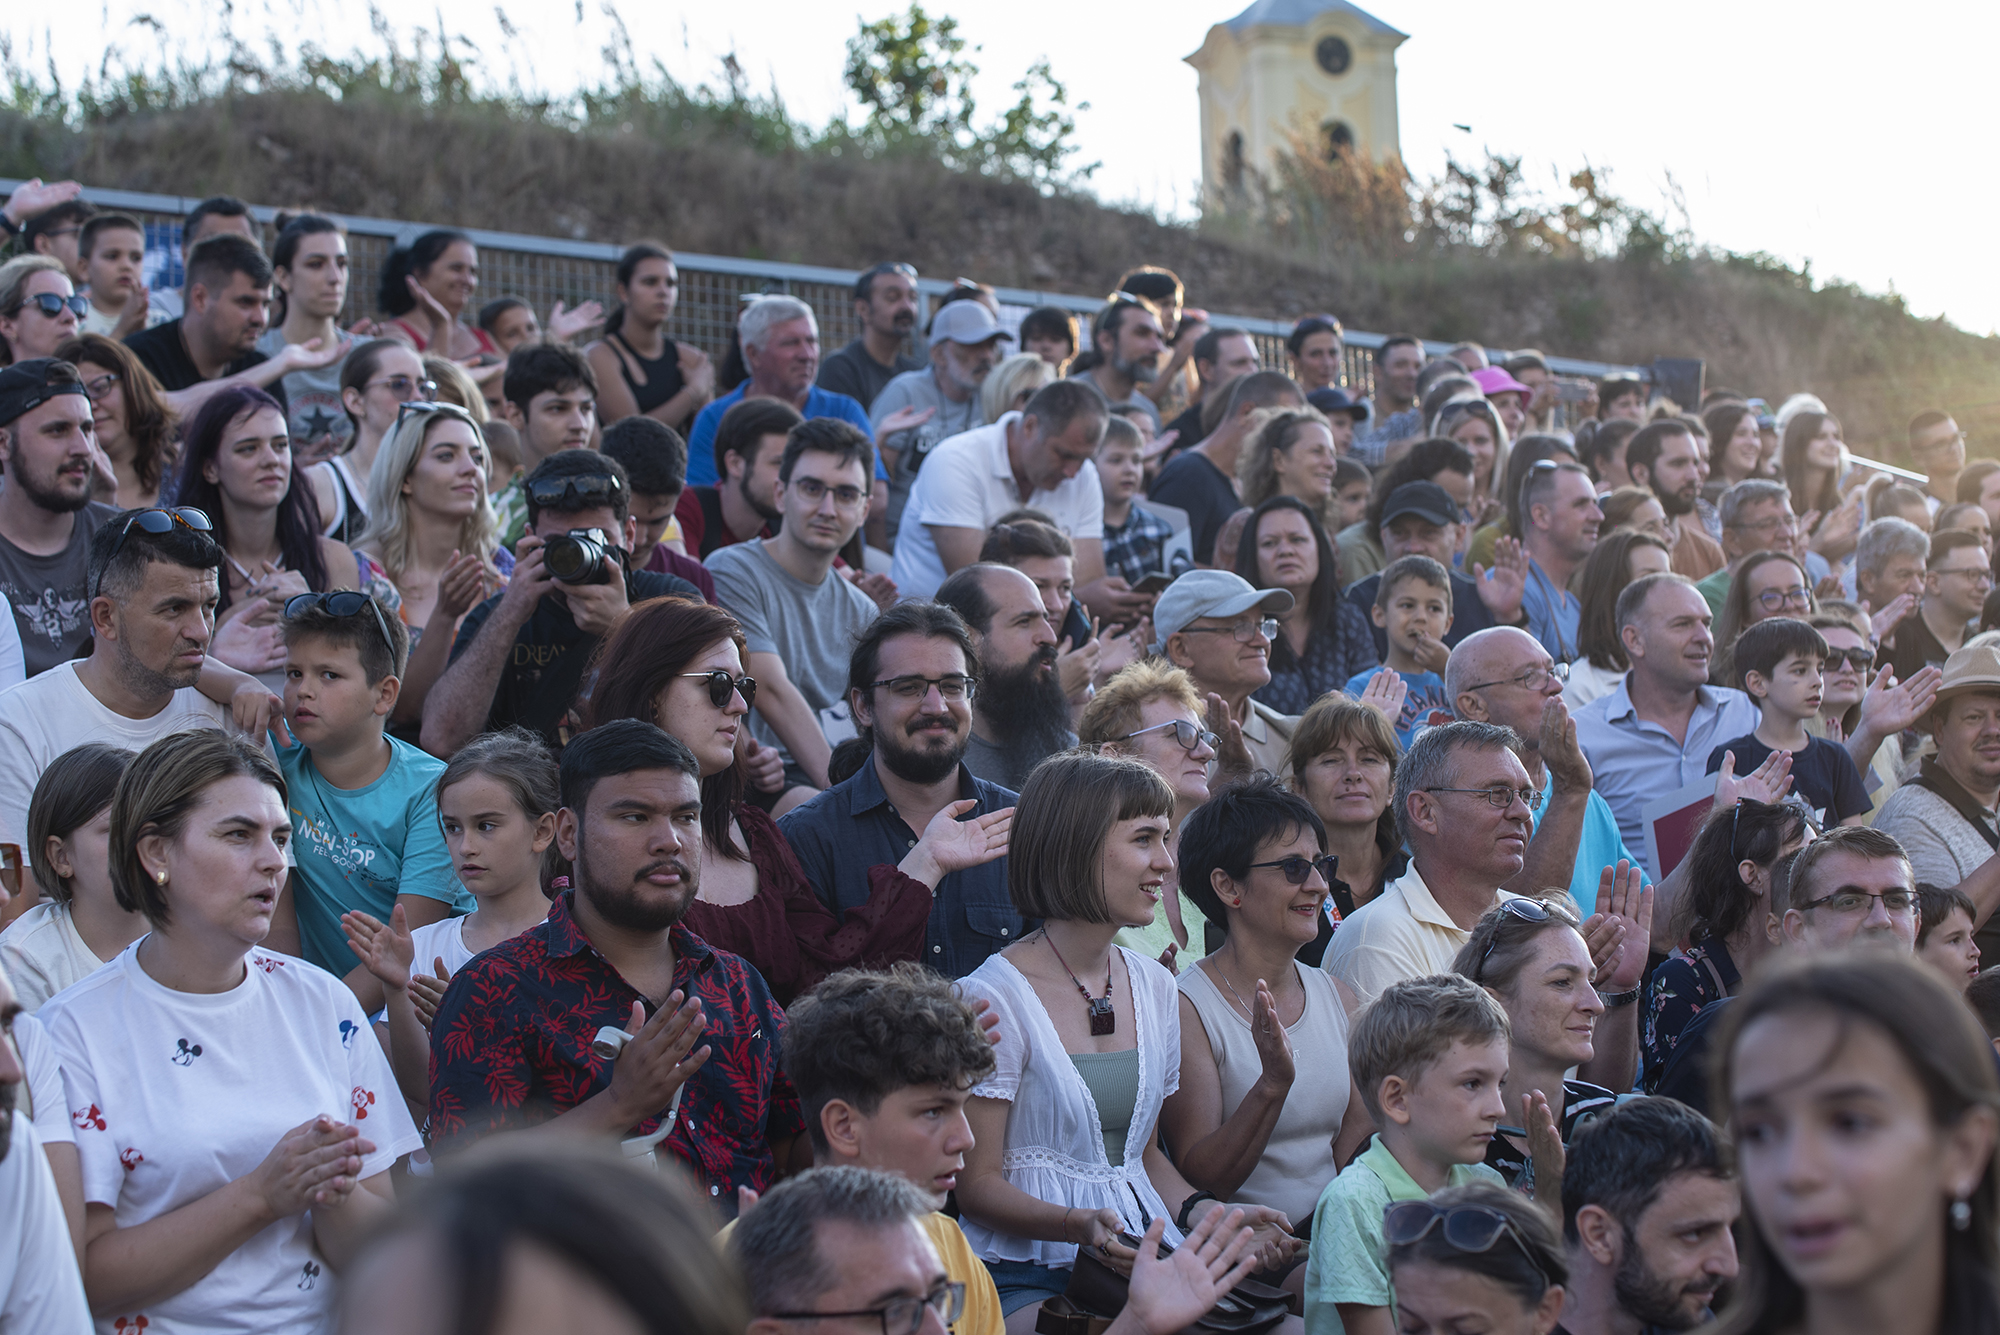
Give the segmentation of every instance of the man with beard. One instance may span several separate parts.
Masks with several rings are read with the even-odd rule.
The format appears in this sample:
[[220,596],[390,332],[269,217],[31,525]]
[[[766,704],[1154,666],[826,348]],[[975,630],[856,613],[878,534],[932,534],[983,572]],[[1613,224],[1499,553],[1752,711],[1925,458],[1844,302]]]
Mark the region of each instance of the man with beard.
[[[1001,329],[992,311],[980,301],[958,301],[939,309],[929,329],[930,365],[897,377],[881,392],[870,411],[889,476],[888,533],[895,534],[911,485],[931,450],[938,444],[981,424],[980,388],[1002,353],[1001,343],[1013,337]],[[916,418],[916,424],[892,434],[885,426],[892,417],[906,421]]]
[[1699,1113],[1672,1099],[1642,1096],[1599,1115],[1582,1126],[1569,1146],[1561,1196],[1570,1275],[1558,1331],[1571,1335],[1644,1335],[1693,1329],[1709,1320],[1717,1291],[1739,1273],[1732,1227],[1741,1210],[1740,1194],[1715,1127]]
[[1112,405],[1131,404],[1146,412],[1156,433],[1162,428],[1158,408],[1137,386],[1155,382],[1167,357],[1166,339],[1152,307],[1121,292],[1093,320],[1093,346],[1098,360],[1090,369],[1079,372],[1069,378],[1093,384]]
[[0,590],[11,605],[26,674],[30,678],[77,656],[91,638],[86,573],[92,535],[118,512],[111,506],[92,502],[95,439],[91,404],[73,364],[36,358],[0,370],[0,439],[5,442],[5,486],[0,488]]
[[779,1060],[786,1017],[749,962],[709,946],[680,923],[698,893],[702,837],[699,765],[684,745],[652,724],[624,718],[584,732],[563,751],[556,846],[573,864],[573,888],[556,896],[545,922],[481,955],[454,976],[438,1006],[432,1029],[431,1127],[433,1152],[456,1152],[491,1134],[512,1131],[618,1139],[629,1157],[671,1158],[694,1176],[723,1216],[734,1217],[740,1187],[762,1192],[780,1177],[811,1164],[799,1102]]
[[[94,638],[90,656],[61,663],[0,695],[0,740],[10,763],[0,767],[0,840],[26,846],[29,802],[41,772],[58,756],[83,742],[102,742],[139,752],[162,736],[189,729],[226,726],[231,711],[197,690],[211,638],[223,552],[207,533],[207,519],[198,510],[143,509],[116,513],[90,539],[86,576],[93,593],[86,606]],[[255,680],[214,664],[217,678],[246,686],[252,699],[269,699]]]
[[964,762],[975,775],[1018,793],[1037,763],[1076,744],[1069,704],[1057,670],[1058,640],[1039,590],[1027,575],[1009,566],[981,562],[959,570],[938,589],[937,601],[956,610],[972,633],[976,659],[984,669],[972,710],[970,739]]
[[[1016,793],[975,776],[963,763],[971,733],[973,699],[985,690],[971,636],[957,612],[935,602],[904,602],[883,613],[861,634],[850,661],[848,695],[853,721],[872,752],[852,776],[780,818],[779,826],[815,891],[838,913],[869,902],[873,882],[899,872],[933,886],[934,901],[922,962],[948,977],[961,977],[1036,926],[1016,912],[1008,890],[1005,845]],[[926,845],[953,833],[953,824],[978,827],[986,850],[958,869],[942,873]]]
[[773,498],[778,467],[789,432],[804,420],[792,406],[770,399],[754,399],[739,404],[724,416],[713,441],[714,467],[721,479],[712,485],[686,485],[675,508],[687,552],[702,561],[723,547],[772,535],[781,516]]
[[[0,1248],[0,1330],[85,1335],[93,1329],[64,1207],[47,1153],[36,1123],[51,1127],[53,1135],[65,1135],[69,1129],[59,1067],[45,1035],[27,1034],[36,1022],[22,1011],[4,974],[0,974],[0,1217],[10,1221],[6,1241]],[[29,1065],[36,1067],[30,1098],[37,1114],[31,1121],[19,1092],[29,1078]],[[72,1170],[75,1164],[74,1144],[64,1145]]]
[[1626,446],[1625,467],[1635,485],[1651,490],[1667,515],[1672,571],[1693,580],[1702,580],[1727,564],[1720,545],[1705,532],[1698,518],[1693,519],[1701,483],[1699,446],[1687,424],[1677,419],[1662,419],[1640,429]]
[[1589,474],[1580,464],[1550,460],[1535,464],[1521,486],[1520,511],[1523,527],[1522,544],[1529,561],[1522,601],[1530,632],[1557,662],[1567,665],[1577,658],[1581,604],[1570,590],[1571,581],[1595,545],[1603,518]]
[[865,409],[870,409],[879,393],[899,374],[926,369],[924,360],[905,354],[904,347],[916,323],[921,304],[915,268],[906,263],[884,261],[861,273],[854,284],[853,309],[862,331],[859,337],[822,360],[816,381],[819,388],[855,399]]
[[759,743],[777,748],[787,767],[787,785],[825,789],[831,746],[853,732],[843,691],[849,647],[879,611],[873,600],[851,581],[832,571],[833,559],[859,528],[867,510],[874,451],[866,437],[846,423],[819,417],[794,427],[780,455],[776,497],[786,520],[776,537],[728,546],[708,558],[720,602],[738,617],[746,640],[748,673],[759,683],[758,706],[748,722]]

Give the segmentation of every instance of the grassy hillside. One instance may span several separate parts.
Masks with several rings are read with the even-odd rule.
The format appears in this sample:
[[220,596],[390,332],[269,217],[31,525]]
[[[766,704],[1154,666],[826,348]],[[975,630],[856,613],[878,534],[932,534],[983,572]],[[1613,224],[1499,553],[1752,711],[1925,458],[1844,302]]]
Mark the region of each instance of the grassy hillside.
[[251,94],[220,91],[145,110],[142,98],[62,117],[28,106],[17,89],[11,111],[0,102],[0,175],[74,176],[98,185],[189,194],[225,191],[259,201],[571,237],[659,236],[686,250],[858,267],[886,256],[910,259],[928,274],[970,274],[994,283],[1101,292],[1132,262],[1162,263],[1181,273],[1196,304],[1277,318],[1333,309],[1353,326],[1620,361],[1689,354],[1709,360],[1709,380],[1773,399],[1808,388],[1832,403],[1857,450],[1899,458],[1902,423],[1917,409],[1940,404],[1960,414],[1981,453],[2000,454],[2000,342],[1911,317],[1898,300],[1815,284],[1806,276],[1751,259],[1694,252],[1674,257],[1568,258],[1464,248],[1353,258],[1326,255],[1250,218],[1186,227],[1100,206],[1087,196],[952,172],[921,152],[883,153],[795,133],[777,109],[704,95],[597,101],[580,118],[474,98],[293,87]]

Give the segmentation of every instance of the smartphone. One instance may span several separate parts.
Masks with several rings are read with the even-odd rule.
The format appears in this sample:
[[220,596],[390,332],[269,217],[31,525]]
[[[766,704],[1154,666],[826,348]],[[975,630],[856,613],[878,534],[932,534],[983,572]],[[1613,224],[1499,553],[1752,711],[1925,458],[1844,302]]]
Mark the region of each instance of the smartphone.
[[1172,577],[1164,573],[1156,572],[1142,578],[1133,588],[1137,593],[1156,595],[1163,592],[1172,582]]
[[1558,401],[1565,403],[1579,403],[1587,401],[1594,391],[1595,386],[1588,382],[1572,380],[1559,380],[1557,386]]

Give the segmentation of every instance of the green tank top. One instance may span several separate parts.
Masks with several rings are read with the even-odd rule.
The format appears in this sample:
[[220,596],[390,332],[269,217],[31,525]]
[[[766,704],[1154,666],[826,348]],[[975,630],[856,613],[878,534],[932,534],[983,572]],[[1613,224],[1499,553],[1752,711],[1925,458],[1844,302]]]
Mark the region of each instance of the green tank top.
[[1101,1126],[1107,1160],[1113,1166],[1122,1166],[1126,1136],[1133,1121],[1139,1089],[1139,1053],[1134,1049],[1112,1053],[1068,1054],[1095,1103]]

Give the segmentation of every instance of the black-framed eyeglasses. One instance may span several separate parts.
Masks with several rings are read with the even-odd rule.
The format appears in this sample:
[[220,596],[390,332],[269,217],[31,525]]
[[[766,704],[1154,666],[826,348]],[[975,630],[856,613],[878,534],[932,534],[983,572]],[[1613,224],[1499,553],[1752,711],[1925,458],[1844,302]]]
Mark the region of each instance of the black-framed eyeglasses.
[[1973,583],[1991,583],[1993,578],[1991,572],[1987,567],[1983,566],[1948,568],[1942,568],[1932,573],[1943,575],[1952,575],[1971,576]]
[[1248,644],[1259,635],[1268,640],[1274,640],[1278,632],[1279,622],[1274,618],[1266,617],[1256,621],[1241,621],[1226,627],[1183,627],[1180,634],[1227,633],[1232,635],[1238,644]]
[[607,474],[585,474],[581,475],[548,478],[529,482],[526,487],[527,497],[539,509],[552,509],[560,513],[573,514],[588,509],[604,506],[616,507],[624,499],[625,486],[617,477]]
[[1336,878],[1339,862],[1337,855],[1326,854],[1314,859],[1296,855],[1277,860],[1248,864],[1249,869],[1270,867],[1280,869],[1287,883],[1293,886],[1303,886],[1314,871],[1318,871],[1326,885],[1330,887]]
[[1176,719],[1132,732],[1123,736],[1120,740],[1128,740],[1150,733],[1171,728],[1175,741],[1191,754],[1205,743],[1212,749],[1218,747],[1221,739],[1217,733],[1201,728],[1188,720]]
[[429,379],[421,379],[399,374],[368,382],[363,386],[364,390],[379,387],[387,387],[399,400],[408,401],[414,396],[425,401],[434,400],[437,392],[437,382]]
[[1825,907],[1831,912],[1845,916],[1871,911],[1873,901],[1879,901],[1886,913],[1897,916],[1912,914],[1917,911],[1917,898],[1913,889],[1894,889],[1879,893],[1850,888],[1841,888],[1828,895],[1796,905],[1799,910],[1811,910]]
[[792,1321],[810,1321],[871,1316],[879,1318],[883,1335],[913,1335],[922,1328],[926,1309],[933,1310],[948,1328],[963,1315],[966,1285],[961,1282],[951,1281],[942,1284],[922,1298],[904,1297],[893,1299],[880,1308],[837,1312],[783,1312],[770,1314],[773,1319]]
[[706,681],[709,699],[712,705],[719,709],[725,708],[733,694],[740,694],[743,698],[746,710],[753,705],[758,687],[756,680],[746,675],[737,678],[725,670],[718,669],[700,672],[685,672],[676,675],[687,678],[698,678]]
[[[433,396],[402,401],[399,405],[395,427],[400,428],[408,417],[436,414],[457,417],[476,427],[477,425],[468,410],[457,404],[446,401],[438,401]],[[425,381],[424,385],[430,386],[431,394],[435,393],[435,382]]]
[[101,401],[114,388],[122,381],[122,376],[116,373],[105,373],[84,382],[84,387],[87,397],[94,403]]
[[1464,690],[1479,690],[1501,685],[1513,685],[1529,691],[1539,691],[1544,690],[1551,678],[1560,683],[1567,683],[1570,673],[1570,665],[1566,662],[1556,662],[1546,667],[1540,666],[1532,667],[1512,678],[1488,681],[1467,686]]
[[[1528,898],[1516,898],[1503,901],[1499,906],[1500,913],[1522,922],[1540,924],[1556,920],[1576,925],[1571,915],[1559,908],[1542,901]],[[1500,933],[1497,926],[1479,959],[1472,976],[1472,982],[1482,982],[1484,968],[1494,950],[1500,943]]]
[[64,297],[51,293],[41,293],[22,297],[21,301],[10,314],[15,314],[32,304],[45,318],[57,319],[66,306],[79,320],[87,314],[89,306],[88,299],[80,295]]
[[897,698],[907,701],[921,700],[935,687],[941,699],[949,703],[973,698],[977,685],[977,678],[962,674],[948,674],[938,678],[909,675],[874,681],[868,684],[868,689],[887,689]]
[[830,493],[838,508],[851,510],[868,499],[868,493],[859,488],[849,485],[830,486],[818,478],[810,477],[796,477],[785,485],[794,490],[809,504],[816,506],[820,500]]
[[1469,1205],[1440,1207],[1425,1199],[1390,1204],[1384,1211],[1384,1240],[1390,1246],[1408,1246],[1419,1242],[1441,1223],[1445,1242],[1460,1253],[1477,1254],[1489,1251],[1504,1237],[1511,1236],[1526,1258],[1538,1270],[1533,1254],[1510,1216],[1492,1207]]
[[1767,612],[1776,612],[1786,607],[1810,608],[1811,602],[1810,592],[1802,585],[1795,585],[1784,589],[1766,589],[1756,595],[1757,602]]
[[1517,788],[1501,785],[1491,787],[1475,788],[1453,787],[1427,787],[1419,790],[1428,793],[1452,793],[1475,794],[1484,798],[1488,804],[1498,810],[1507,810],[1517,798],[1532,812],[1539,809],[1544,792],[1531,788]]
[[136,527],[145,533],[155,536],[163,536],[172,531],[176,524],[206,536],[212,535],[213,525],[206,513],[194,507],[150,507],[136,512],[127,519],[122,527],[103,568],[108,569],[115,560],[132,529]]
[[285,602],[283,609],[286,619],[295,619],[314,607],[321,607],[333,617],[346,618],[359,615],[364,606],[371,611],[385,643],[394,655],[395,644],[378,603],[370,595],[357,591],[344,590],[321,593],[306,593],[293,596]]
[[1851,669],[1865,674],[1873,669],[1876,657],[1874,651],[1866,647],[1830,648],[1823,661],[1825,672],[1835,672]]

